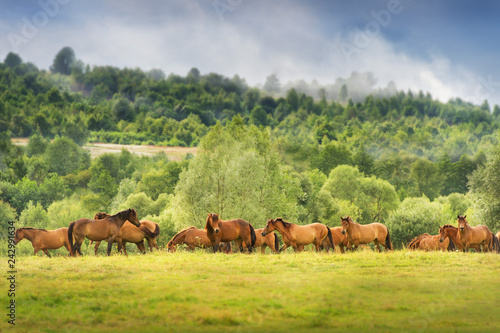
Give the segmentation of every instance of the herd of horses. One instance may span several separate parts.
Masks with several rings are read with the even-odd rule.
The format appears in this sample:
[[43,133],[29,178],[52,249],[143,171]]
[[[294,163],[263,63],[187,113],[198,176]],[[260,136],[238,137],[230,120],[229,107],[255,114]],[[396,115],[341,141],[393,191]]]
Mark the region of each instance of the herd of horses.
[[[263,255],[267,247],[277,254],[291,246],[295,252],[303,251],[305,246],[313,245],[316,251],[328,251],[337,247],[343,253],[347,250],[356,250],[358,246],[372,243],[381,252],[380,244],[387,250],[393,250],[389,230],[381,222],[364,225],[356,223],[349,216],[341,218],[341,226],[332,228],[320,223],[301,225],[288,222],[282,218],[268,219],[265,228],[256,229],[244,219],[222,220],[217,213],[208,213],[204,230],[193,227],[186,228],[174,235],[167,245],[168,252],[175,252],[179,245],[185,245],[188,250],[199,248],[210,248],[215,252],[222,251],[226,253],[232,253],[231,241],[236,244],[236,250],[252,252],[254,248],[260,247]],[[49,249],[58,249],[64,246],[68,251],[70,256],[82,255],[81,246],[86,238],[95,243],[94,251],[97,256],[99,246],[102,241],[107,241],[107,255],[110,255],[113,243],[117,243],[118,252],[123,251],[127,256],[126,243],[135,243],[141,253],[145,253],[144,239],[147,240],[150,250],[159,249],[156,240],[160,233],[160,229],[157,223],[147,220],[139,221],[135,209],[130,209],[111,215],[101,212],[96,214],[93,219],[80,219],[70,223],[68,227],[54,230],[36,229],[28,227],[16,229],[14,245],[25,238],[32,242],[35,256],[41,249],[50,258]],[[423,234],[413,239],[408,245],[408,249],[429,251],[434,250],[451,251],[457,249],[464,252],[471,248],[477,251],[500,253],[500,246],[499,242],[500,232],[496,235],[483,225],[472,227],[468,224],[465,215],[457,215],[458,228],[452,225],[444,225],[440,227],[438,235]],[[275,231],[280,234],[283,241],[281,248],[279,239]]]

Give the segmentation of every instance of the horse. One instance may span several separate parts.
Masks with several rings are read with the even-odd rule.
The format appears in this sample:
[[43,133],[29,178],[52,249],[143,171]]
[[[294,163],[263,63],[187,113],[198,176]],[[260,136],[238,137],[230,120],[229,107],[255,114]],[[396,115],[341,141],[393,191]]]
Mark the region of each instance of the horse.
[[338,247],[343,254],[345,252],[344,247],[348,247],[348,244],[347,237],[341,233],[342,229],[341,227],[333,227],[335,228],[330,228],[334,245],[331,244],[328,237],[324,239],[322,243],[322,247],[327,251],[331,248],[335,248],[335,246],[339,246]]
[[[146,237],[151,253],[153,248],[159,249],[155,238],[159,235],[160,231],[158,224],[149,220],[145,220],[140,222],[140,227],[138,228],[127,220],[121,228],[114,243],[118,242],[117,238],[121,238],[124,254],[127,255],[126,244],[128,242],[135,243],[141,253],[145,254],[146,250],[144,244],[144,240]],[[110,216],[110,215],[103,212],[100,212],[94,215],[95,220],[104,218]],[[96,241],[94,248],[95,255],[97,255],[101,241]],[[90,241],[90,246],[93,241]]]
[[[175,235],[172,238],[167,244],[167,248],[169,252],[175,252],[178,245],[185,244],[190,251],[194,251],[196,247],[201,248],[212,248],[212,244],[210,240],[207,235],[206,230],[197,228],[193,226],[184,229],[179,232]],[[231,253],[231,247],[229,242],[225,244],[220,244],[220,248],[223,252],[227,253]]]
[[15,245],[25,238],[31,242],[34,249],[34,255],[36,256],[41,249],[50,259],[51,256],[47,249],[58,249],[64,246],[69,252],[71,255],[71,248],[70,243],[68,240],[68,228],[66,227],[53,230],[37,229],[29,227],[19,228],[15,231],[14,244]]
[[417,249],[428,251],[438,251],[440,250],[444,252],[449,251],[454,251],[455,247],[454,242],[449,238],[444,239],[446,240],[440,241],[440,235],[431,235],[427,233],[418,236],[413,239],[408,245],[408,249],[413,250],[419,250]]
[[471,227],[468,223],[466,219],[466,215],[457,215],[457,220],[459,229],[458,232],[458,242],[462,245],[464,253],[471,245],[478,245],[482,247],[483,252],[492,251],[492,245],[494,241],[493,234],[487,226],[482,225]]
[[390,238],[390,234],[386,226],[380,223],[373,223],[365,225],[362,225],[355,222],[348,216],[346,217],[341,217],[342,233],[344,236],[346,233],[349,246],[349,249],[353,244],[356,250],[360,244],[367,244],[374,242],[379,252],[381,252],[380,245],[381,243],[386,250],[393,250],[392,244]]
[[[71,247],[71,255],[75,256],[77,252],[82,256],[81,245],[86,237],[90,240],[97,241],[108,240],[107,254],[108,256],[110,255],[113,242],[117,239],[118,247],[118,251],[120,251],[122,247],[122,241],[120,237],[117,237],[120,229],[127,220],[137,227],[140,227],[140,222],[137,217],[137,212],[133,209],[128,209],[111,216],[107,216],[102,219],[80,219],[69,224],[68,235]],[[73,237],[75,242],[73,245]]]
[[270,233],[264,236],[262,236],[262,232],[264,231],[264,227],[260,229],[255,229],[256,239],[255,245],[254,246],[255,248],[260,247],[261,249],[261,254],[265,254],[265,250],[267,246],[268,247],[270,248],[272,252],[278,253],[279,251],[279,240],[278,236],[274,233]]
[[230,242],[234,240],[241,253],[243,250],[243,244],[244,242],[248,250],[251,253],[256,241],[256,234],[252,225],[246,221],[241,219],[237,219],[224,221],[219,219],[219,215],[214,213],[209,213],[207,217],[205,228],[207,235],[211,242],[214,253],[217,252],[220,242]]
[[320,223],[316,223],[305,225],[299,225],[287,222],[280,218],[275,219],[268,219],[266,226],[260,235],[265,236],[275,230],[277,230],[282,236],[284,244],[280,249],[279,252],[283,251],[290,246],[292,246],[295,252],[299,252],[303,250],[303,247],[310,244],[314,244],[317,252],[318,252],[324,239],[328,237],[329,241],[334,245],[330,228]]
[[[458,228],[452,225],[447,224],[442,226],[439,229],[439,237],[440,235],[439,241],[441,242],[445,242],[448,237],[454,244],[457,249],[461,251],[463,250],[463,247],[459,240],[458,235]],[[480,250],[480,246],[472,245],[471,244],[470,248],[474,248],[478,253]]]

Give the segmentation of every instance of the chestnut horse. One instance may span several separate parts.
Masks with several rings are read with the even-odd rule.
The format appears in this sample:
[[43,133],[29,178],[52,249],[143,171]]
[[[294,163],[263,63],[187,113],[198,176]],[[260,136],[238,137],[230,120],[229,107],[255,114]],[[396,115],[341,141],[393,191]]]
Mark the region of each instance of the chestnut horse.
[[[212,248],[212,244],[207,235],[206,230],[197,228],[193,226],[182,230],[172,237],[172,239],[168,242],[167,247],[169,252],[175,252],[178,245],[186,244],[188,250],[193,251],[196,247],[201,248]],[[232,252],[230,243],[225,244],[221,243],[219,249],[223,252],[228,253]]]
[[449,238],[444,239],[446,240],[440,241],[440,235],[431,235],[427,233],[418,236],[411,240],[408,245],[408,249],[413,250],[419,250],[417,249],[428,251],[438,251],[440,250],[444,252],[449,251],[454,251],[455,247],[454,242]]
[[322,247],[327,251],[331,248],[335,249],[335,246],[339,246],[338,247],[343,254],[345,252],[344,247],[348,247],[348,243],[346,235],[342,235],[342,227],[332,227],[334,228],[330,228],[332,235],[333,242],[334,246],[333,247],[328,238],[323,239]]
[[29,227],[19,228],[15,231],[14,245],[18,243],[25,238],[31,242],[34,249],[34,255],[36,256],[41,249],[50,259],[51,256],[47,249],[58,249],[64,246],[69,252],[71,255],[71,250],[70,243],[68,240],[68,227],[61,228],[54,230],[36,229]]
[[365,225],[362,225],[355,222],[348,216],[346,217],[341,217],[342,234],[347,234],[347,238],[349,245],[349,249],[353,244],[355,249],[357,249],[359,244],[367,244],[373,242],[381,253],[380,244],[382,244],[386,250],[393,250],[389,232],[386,226],[380,223],[373,223]]
[[[128,242],[135,243],[138,249],[141,253],[145,254],[146,250],[144,244],[144,240],[146,237],[151,253],[153,247],[158,249],[158,246],[156,242],[156,237],[159,235],[160,231],[158,224],[149,220],[140,221],[140,228],[137,227],[128,221],[125,222],[121,228],[114,242],[116,244],[121,237],[124,254],[127,255],[126,244]],[[103,212],[99,212],[94,217],[95,220],[104,218],[110,216],[110,215]],[[95,255],[97,255],[99,246],[102,241],[96,241],[94,248]],[[93,241],[90,241],[90,246]]]
[[[452,242],[453,242],[456,247],[460,251],[464,249],[458,238],[458,228],[452,225],[447,224],[442,226],[439,229],[439,241],[441,242],[445,242],[448,237]],[[470,248],[474,248],[478,253],[480,250],[480,246],[472,245],[471,244]]]
[[279,251],[279,240],[278,236],[274,233],[270,233],[264,236],[262,236],[262,232],[264,231],[264,227],[260,229],[255,229],[256,239],[255,246],[253,247],[260,247],[261,249],[261,254],[265,254],[265,250],[267,246],[268,247],[270,248],[272,252],[278,253]]
[[182,230],[172,237],[172,239],[167,243],[167,247],[170,252],[175,252],[178,245],[186,244],[188,250],[193,250],[197,247],[204,248],[209,248],[213,246],[209,238],[207,237],[206,230],[197,228],[193,226],[192,227],[186,228]]
[[255,231],[252,225],[246,221],[241,219],[237,219],[224,221],[219,219],[219,215],[214,213],[209,213],[207,217],[205,228],[207,235],[211,242],[214,252],[217,252],[220,242],[228,242],[235,241],[238,248],[243,252],[243,244],[244,242],[248,250],[251,253],[256,241],[256,236]]
[[[117,239],[118,247],[118,251],[120,251],[122,247],[122,242],[121,238],[117,237],[120,229],[127,220],[136,226],[140,228],[140,222],[137,217],[137,212],[133,209],[129,209],[110,216],[108,216],[102,219],[80,219],[69,224],[68,236],[71,247],[71,253],[74,257],[77,252],[82,256],[81,246],[86,237],[90,240],[97,241],[107,240],[108,244],[107,251],[107,255],[110,255],[113,242]],[[73,236],[74,240],[75,244],[73,244]]]
[[291,245],[296,253],[302,251],[303,247],[310,244],[314,244],[317,251],[319,251],[323,240],[328,237],[329,241],[334,245],[330,228],[320,223],[316,223],[305,225],[299,225],[287,222],[280,218],[275,219],[268,219],[266,226],[262,232],[262,236],[265,236],[275,230],[277,230],[282,236],[284,244],[280,249],[280,253]]
[[492,246],[494,241],[493,237],[493,233],[489,229],[489,228],[483,225],[472,227],[469,225],[466,219],[466,215],[457,215],[457,220],[459,229],[458,232],[458,242],[462,245],[464,253],[472,245],[477,245],[482,247],[483,252],[487,252],[492,250]]

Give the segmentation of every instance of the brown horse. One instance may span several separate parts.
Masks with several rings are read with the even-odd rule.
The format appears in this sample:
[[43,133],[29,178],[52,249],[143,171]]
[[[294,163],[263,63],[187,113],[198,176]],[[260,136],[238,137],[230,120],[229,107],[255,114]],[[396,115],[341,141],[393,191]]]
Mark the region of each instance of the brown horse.
[[333,227],[335,228],[330,228],[332,236],[334,246],[331,244],[328,237],[324,239],[322,243],[322,247],[327,251],[331,248],[335,248],[336,245],[340,250],[343,254],[345,252],[344,247],[348,247],[348,243],[346,235],[342,235],[342,227]]
[[64,246],[69,252],[71,255],[71,250],[70,243],[68,240],[68,228],[65,227],[54,230],[36,229],[29,227],[24,228],[18,228],[15,232],[14,245],[18,243],[25,238],[31,242],[34,249],[34,255],[36,256],[41,249],[50,259],[51,256],[47,249],[58,249]]
[[275,230],[277,230],[282,236],[284,244],[279,251],[283,251],[291,245],[296,253],[302,251],[303,247],[310,244],[314,244],[317,252],[319,251],[323,240],[328,237],[329,241],[334,245],[330,228],[320,223],[316,223],[305,225],[299,225],[287,222],[280,218],[275,219],[268,219],[266,226],[262,232],[262,236],[265,236]]
[[255,229],[256,238],[255,247],[254,245],[255,248],[260,247],[261,249],[261,254],[265,254],[265,250],[267,246],[268,247],[270,248],[272,252],[278,253],[279,251],[279,240],[278,236],[274,233],[270,233],[264,236],[262,236],[262,232],[264,231],[264,227],[260,229]]
[[[167,247],[170,252],[175,252],[178,245],[186,244],[188,250],[192,251],[196,248],[212,248],[212,244],[210,240],[207,235],[206,230],[197,228],[193,226],[182,230],[172,237],[172,239],[168,242]],[[230,243],[219,243],[219,249],[223,252],[228,253],[232,252],[231,248]]]
[[[146,250],[144,244],[144,240],[146,237],[151,253],[153,247],[158,249],[158,246],[156,242],[156,237],[159,235],[160,231],[158,224],[149,220],[140,221],[140,228],[137,227],[128,221],[125,222],[121,228],[114,242],[117,243],[119,238],[121,238],[124,254],[127,255],[126,244],[128,242],[135,243],[141,253],[145,254]],[[95,220],[102,219],[111,215],[99,211],[94,217]],[[97,255],[99,246],[102,241],[96,241],[94,248],[95,255]],[[93,241],[89,241],[91,246]]]
[[346,217],[341,217],[342,234],[347,234],[347,238],[349,245],[349,248],[352,244],[356,250],[360,244],[367,244],[374,242],[379,252],[381,253],[380,244],[384,246],[386,250],[393,250],[389,232],[386,226],[380,223],[373,223],[365,225],[362,225],[355,222],[348,216]]
[[241,219],[237,219],[224,221],[219,219],[219,215],[214,213],[209,213],[207,217],[205,228],[207,235],[211,242],[214,252],[217,252],[220,242],[230,242],[234,240],[241,253],[243,250],[243,244],[244,242],[248,250],[251,253],[256,241],[256,236],[255,231],[252,225],[246,221]]
[[413,250],[419,250],[417,249],[428,251],[438,251],[440,250],[444,252],[449,251],[454,251],[455,247],[454,243],[449,237],[442,241],[441,242],[440,235],[431,235],[427,233],[423,234],[418,236],[413,239],[408,245],[408,249]]
[[[464,249],[458,238],[458,228],[452,225],[446,224],[448,225],[444,225],[439,228],[439,241],[444,243],[447,238],[448,238],[453,242],[457,249],[461,251]],[[474,248],[478,253],[480,250],[480,246],[472,245],[471,244],[470,248]]]
[[483,252],[492,251],[492,246],[494,241],[493,236],[494,236],[487,226],[482,225],[471,227],[468,223],[466,219],[466,215],[457,215],[457,220],[459,229],[458,236],[458,242],[462,245],[464,253],[472,245],[477,245],[482,247]]
[[[113,242],[117,239],[118,247],[118,251],[120,251],[122,247],[122,242],[121,238],[117,237],[120,229],[127,220],[136,226],[140,228],[140,222],[137,217],[137,212],[133,209],[129,209],[110,216],[108,216],[102,219],[80,219],[69,224],[68,235],[71,247],[71,253],[74,257],[77,252],[82,256],[81,245],[86,238],[95,241],[108,240],[107,255],[110,255]],[[75,244],[73,244],[73,236],[74,240]]]

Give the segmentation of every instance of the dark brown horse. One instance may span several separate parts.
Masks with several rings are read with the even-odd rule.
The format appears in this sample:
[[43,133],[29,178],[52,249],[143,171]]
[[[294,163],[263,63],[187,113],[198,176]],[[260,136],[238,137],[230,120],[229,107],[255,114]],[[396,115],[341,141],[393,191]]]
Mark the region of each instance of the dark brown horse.
[[442,250],[443,252],[448,251],[454,251],[455,247],[454,242],[449,238],[444,239],[444,241],[440,241],[440,235],[431,235],[427,233],[418,236],[413,239],[408,245],[408,249],[413,250],[436,251]]
[[219,215],[214,213],[209,213],[207,217],[205,228],[207,235],[211,242],[214,251],[216,253],[220,242],[230,242],[234,240],[241,253],[243,250],[243,244],[244,242],[249,252],[252,252],[253,247],[255,246],[256,238],[255,230],[251,224],[244,220],[240,219],[229,220],[225,221],[219,219]]
[[346,217],[341,217],[342,234],[346,234],[349,245],[354,245],[355,249],[361,244],[367,244],[374,242],[379,252],[381,253],[380,244],[384,246],[386,250],[393,250],[389,232],[386,226],[380,223],[373,223],[365,225],[362,225],[355,222],[348,216]]
[[474,245],[481,246],[483,251],[483,252],[487,252],[492,251],[492,246],[494,242],[493,236],[494,236],[487,226],[483,225],[472,227],[469,225],[466,219],[466,215],[457,215],[457,220],[459,229],[458,236],[458,241],[462,246],[464,252]]
[[294,251],[299,252],[303,249],[303,247],[310,244],[314,244],[316,251],[319,251],[323,240],[328,237],[332,245],[333,243],[332,234],[330,228],[320,223],[316,223],[305,225],[299,225],[287,222],[280,218],[275,219],[268,219],[266,226],[261,234],[264,236],[276,230],[282,235],[284,244],[279,251],[280,252],[291,246],[293,247]]
[[50,249],[58,249],[64,246],[71,254],[71,250],[70,243],[68,240],[68,228],[65,227],[54,230],[36,229],[29,227],[24,228],[18,228],[15,232],[14,245],[18,243],[25,238],[31,242],[34,249],[34,255],[36,256],[41,249],[48,257],[52,257],[48,251]]
[[334,246],[331,244],[328,237],[323,240],[322,247],[327,251],[331,248],[335,248],[336,245],[340,250],[343,254],[345,252],[344,247],[348,247],[348,245],[347,236],[342,234],[342,227],[332,227],[334,228],[330,228],[332,235],[333,242]]
[[[121,238],[124,254],[127,255],[126,244],[128,242],[134,243],[141,253],[145,254],[146,250],[144,244],[144,240],[146,237],[151,253],[153,247],[158,249],[158,246],[156,242],[156,237],[158,237],[160,230],[158,224],[149,220],[140,221],[140,227],[137,227],[128,221],[124,223],[115,239],[114,243],[118,243],[118,239]],[[111,215],[101,212],[94,216],[95,220],[104,218]],[[99,246],[102,241],[96,241],[94,248],[95,255],[97,255]],[[89,241],[91,246],[93,241]]]
[[[95,241],[107,240],[108,244],[107,251],[107,255],[110,255],[113,242],[117,239],[118,247],[118,251],[120,251],[122,247],[122,243],[121,238],[116,239],[120,229],[127,220],[136,226],[140,228],[140,222],[137,217],[137,212],[133,209],[129,209],[110,216],[108,216],[102,219],[80,219],[74,222],[70,223],[68,230],[68,236],[71,247],[71,253],[74,257],[78,253],[82,256],[81,245],[84,242],[85,238]],[[73,236],[74,238],[74,245],[73,242]]]

